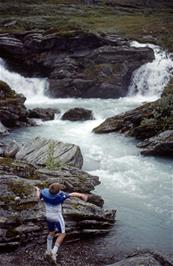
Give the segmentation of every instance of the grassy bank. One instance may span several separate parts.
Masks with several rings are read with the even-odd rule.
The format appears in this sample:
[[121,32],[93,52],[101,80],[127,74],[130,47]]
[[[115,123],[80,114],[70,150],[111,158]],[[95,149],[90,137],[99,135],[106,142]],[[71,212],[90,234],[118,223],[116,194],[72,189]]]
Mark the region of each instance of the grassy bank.
[[148,41],[156,43],[173,51],[173,29],[172,25],[173,17],[173,10],[169,9],[136,9],[130,8],[125,9],[121,7],[117,8],[104,5],[95,6],[91,5],[82,5],[79,0],[74,1],[66,0],[59,1],[57,0],[52,0],[38,1],[34,0],[30,1],[26,0],[22,2],[18,0],[10,1],[9,0],[5,1],[0,0],[0,32],[17,32],[25,30],[38,29],[45,29],[47,30],[51,28],[54,31],[62,32],[74,29],[79,29],[96,32],[110,33],[118,33],[129,38],[135,39],[143,41]]

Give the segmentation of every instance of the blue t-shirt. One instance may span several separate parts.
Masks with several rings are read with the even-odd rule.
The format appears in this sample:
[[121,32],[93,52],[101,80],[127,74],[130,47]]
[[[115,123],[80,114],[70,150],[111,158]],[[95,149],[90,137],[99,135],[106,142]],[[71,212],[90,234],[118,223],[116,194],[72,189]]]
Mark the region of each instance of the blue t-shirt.
[[43,200],[45,204],[46,212],[46,217],[49,219],[53,220],[57,220],[58,216],[57,215],[62,213],[62,208],[61,204],[68,198],[70,198],[70,196],[69,194],[62,191],[56,194],[52,194],[48,191],[50,190],[46,188],[40,191],[40,199],[44,199]]

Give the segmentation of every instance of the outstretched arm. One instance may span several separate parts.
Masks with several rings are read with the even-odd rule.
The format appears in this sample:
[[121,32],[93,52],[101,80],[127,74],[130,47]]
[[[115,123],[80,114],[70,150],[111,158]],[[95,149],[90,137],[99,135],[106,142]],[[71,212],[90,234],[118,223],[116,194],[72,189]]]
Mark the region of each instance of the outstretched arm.
[[73,192],[68,194],[71,196],[69,197],[76,197],[82,199],[83,201],[87,201],[88,199],[88,195],[83,193]]
[[37,186],[33,187],[35,188],[35,196],[37,199],[38,201],[40,198],[40,190]]

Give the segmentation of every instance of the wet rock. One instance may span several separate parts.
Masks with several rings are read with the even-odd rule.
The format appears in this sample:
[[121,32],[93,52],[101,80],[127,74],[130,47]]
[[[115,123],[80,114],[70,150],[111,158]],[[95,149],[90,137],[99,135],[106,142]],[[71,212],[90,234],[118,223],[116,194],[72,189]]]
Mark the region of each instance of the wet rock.
[[[35,176],[39,179],[48,184],[55,182],[58,182],[64,184],[66,190],[71,192],[76,191],[87,193],[88,193],[93,190],[96,185],[100,184],[99,179],[97,176],[93,176],[77,168],[67,165],[60,167],[59,170],[49,170],[44,168],[36,170],[35,172]],[[102,201],[99,197],[90,195],[91,199],[88,201],[100,206]]]
[[[0,35],[0,51],[7,56],[10,63],[18,72],[30,75],[47,76],[49,81],[49,87],[45,93],[52,97],[71,97],[94,98],[117,98],[125,96],[134,70],[135,70],[143,64],[154,60],[154,52],[149,48],[138,48],[130,47],[128,40],[122,38],[117,35],[102,35],[91,33],[77,31],[72,34],[59,34],[55,33],[49,34],[43,31],[34,31],[18,34],[11,36],[10,34]],[[16,46],[13,51],[11,46]],[[25,54],[25,56],[20,55]]]
[[0,135],[4,135],[2,136],[7,135],[9,134],[8,130],[1,122],[0,120]]
[[4,156],[10,158],[14,158],[16,154],[19,150],[19,146],[16,141],[13,140],[9,142],[5,145],[4,154]]
[[49,167],[57,166],[57,167],[62,163],[68,163],[79,168],[81,168],[83,163],[83,158],[79,147],[73,144],[69,144],[43,138],[38,137],[34,139],[33,139],[22,146],[18,152],[15,157],[18,160],[23,160],[30,163],[37,165],[46,165]]
[[104,201],[101,196],[100,196],[93,194],[89,194],[88,198],[88,202],[90,202],[98,206],[103,207]]
[[93,132],[100,134],[105,133],[116,132],[128,133],[130,134],[132,130],[139,126],[144,116],[144,112],[147,117],[151,116],[152,114],[152,109],[150,109],[148,104],[141,107],[139,107],[135,109],[113,117],[111,117],[107,119],[101,124],[97,127],[93,129]]
[[25,126],[29,124],[28,115],[28,113],[25,106],[24,107],[25,97],[14,92],[5,82],[1,81],[0,82],[0,116],[2,124],[6,127],[11,128],[22,126]]
[[28,117],[33,118],[38,118],[44,120],[42,121],[53,120],[55,116],[55,114],[59,114],[61,112],[57,109],[49,108],[35,108],[31,110],[28,110],[29,114],[28,112]]
[[146,266],[150,265],[155,266],[172,266],[172,264],[170,260],[165,256],[162,255],[158,253],[146,251],[138,251],[140,252],[135,252],[135,253],[128,256],[128,257],[113,264],[109,264],[109,266],[140,266],[138,265]]
[[[71,97],[94,98],[117,98],[125,96],[127,93],[127,89],[130,83],[131,76],[134,70],[143,64],[154,59],[152,50],[147,48],[139,49],[129,47],[126,43],[126,46],[119,46],[114,47],[111,39],[110,45],[102,46],[91,51],[83,58],[74,53],[65,57],[66,64],[57,64],[56,68],[59,72],[55,71],[51,73],[49,83],[50,85],[47,94],[53,97]],[[67,63],[70,68],[70,73],[66,72],[67,68]],[[64,73],[60,78],[59,73]]]
[[173,157],[173,130],[167,130],[154,137],[148,139],[136,145],[140,148],[142,149],[141,154],[146,155],[165,156],[169,156]]
[[143,140],[154,136],[166,130],[173,130],[173,95],[168,95],[170,96],[163,97],[156,101],[151,103],[147,103],[139,107],[124,113],[107,119],[101,124],[97,127],[93,129],[94,132],[99,134],[104,133],[116,132],[125,133],[130,136]]
[[[26,178],[31,184],[35,183],[35,180],[43,185],[48,185],[54,182],[58,182],[65,185],[66,191],[72,192],[76,191],[88,193],[93,190],[96,185],[100,184],[98,176],[93,176],[77,168],[68,165],[64,165],[60,167],[56,170],[50,170],[43,168],[36,167],[31,164],[26,163],[8,158],[0,157],[0,171],[7,174],[11,174],[12,173],[22,178]],[[99,206],[103,206],[103,200],[101,197],[91,194],[89,197],[89,202],[93,203]]]
[[71,109],[64,113],[61,119],[63,120],[78,121],[93,120],[94,118],[91,110],[86,109],[82,108],[74,108],[72,109]]

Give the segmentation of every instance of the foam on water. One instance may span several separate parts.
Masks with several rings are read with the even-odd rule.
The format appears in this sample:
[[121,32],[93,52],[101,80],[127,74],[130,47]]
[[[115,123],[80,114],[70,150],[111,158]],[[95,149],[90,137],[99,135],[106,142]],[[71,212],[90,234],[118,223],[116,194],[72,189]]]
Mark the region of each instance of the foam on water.
[[17,73],[13,72],[11,72],[8,70],[4,61],[1,57],[0,60],[0,80],[4,81],[5,82],[14,90],[18,93],[19,93],[23,94],[26,98],[26,104],[35,103],[40,104],[38,103],[46,102],[48,98],[44,96],[44,92],[48,85],[47,79],[43,78],[26,78]]
[[168,53],[164,51],[158,46],[151,44],[142,44],[135,41],[131,42],[131,46],[138,48],[139,47],[148,47],[152,49],[153,49],[155,58],[153,62],[145,64],[135,71],[132,77],[131,84],[129,88],[129,95],[142,95],[146,97],[153,97],[156,99],[160,96],[163,90],[163,89],[168,83],[173,73],[173,55]]

